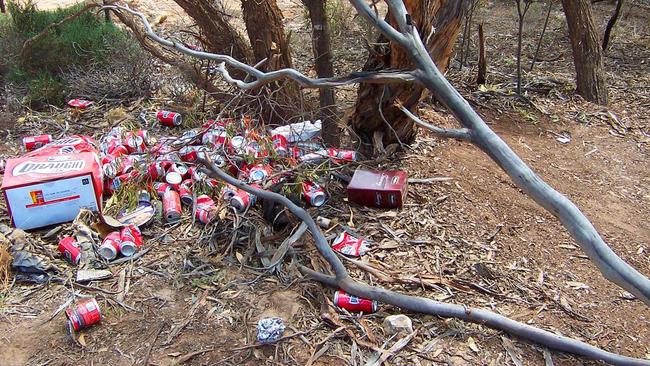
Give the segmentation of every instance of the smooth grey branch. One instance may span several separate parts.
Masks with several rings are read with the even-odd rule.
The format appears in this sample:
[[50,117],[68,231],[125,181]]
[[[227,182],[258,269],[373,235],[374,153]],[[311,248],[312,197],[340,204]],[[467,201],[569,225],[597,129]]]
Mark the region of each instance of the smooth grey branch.
[[445,128],[439,127],[424,121],[410,111],[401,104],[397,104],[397,107],[418,125],[425,128],[430,130],[435,134],[442,137],[449,138],[459,139],[467,141],[471,141],[471,131],[466,128],[455,129]]
[[[232,84],[242,89],[253,89],[277,80],[288,79],[295,80],[300,86],[311,88],[325,88],[355,84],[363,82],[384,84],[398,82],[412,82],[416,80],[412,71],[397,70],[393,71],[357,72],[344,77],[314,78],[308,77],[294,69],[288,68],[266,72],[261,71],[256,68],[227,55],[210,53],[191,49],[181,43],[168,40],[157,35],[153,30],[146,16],[142,13],[131,9],[127,6],[116,5],[102,7],[116,11],[124,11],[139,17],[144,25],[146,35],[154,41],[166,47],[175,49],[182,53],[196,58],[220,62],[217,69],[228,83]],[[256,79],[250,82],[233,78],[225,67],[226,64],[242,71]]]
[[304,266],[298,268],[308,276],[331,287],[342,289],[352,294],[394,305],[406,310],[438,316],[456,318],[487,326],[554,349],[608,362],[615,365],[636,366],[650,366],[650,361],[633,358],[612,353],[580,341],[512,320],[508,318],[488,310],[468,307],[461,305],[443,303],[422,297],[406,295],[374,286],[368,286],[351,278],[342,262],[330,246],[322,232],[308,212],[296,205],[286,197],[277,193],[255,188],[227,174],[210,161],[201,159],[200,162],[206,167],[202,170],[211,177],[225,182],[265,200],[269,200],[287,207],[289,211],[305,223],[310,231],[317,249],[330,265],[335,273],[335,277],[314,271]]
[[[606,278],[633,294],[646,304],[650,306],[650,280],[623,260],[607,245],[591,223],[576,205],[537,176],[515,152],[493,131],[489,127],[470,105],[440,72],[431,58],[415,26],[409,26],[401,39],[397,41],[407,52],[415,67],[415,76],[455,117],[462,125],[470,131],[472,142],[489,156],[508,174],[518,187],[524,191],[549,212],[558,218],[574,239]],[[406,19],[406,10],[401,0],[387,0],[395,19]],[[378,17],[375,13],[359,12],[371,22],[376,22]],[[357,10],[366,6],[364,0],[350,0]],[[386,32],[380,28],[389,39],[396,30]]]

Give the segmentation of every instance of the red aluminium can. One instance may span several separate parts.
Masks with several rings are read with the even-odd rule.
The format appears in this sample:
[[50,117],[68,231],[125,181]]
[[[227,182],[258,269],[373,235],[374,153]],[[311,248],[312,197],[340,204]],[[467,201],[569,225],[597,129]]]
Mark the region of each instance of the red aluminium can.
[[153,184],[153,188],[156,192],[160,199],[161,198],[162,198],[166,192],[170,191],[172,189],[170,185],[166,183],[160,182],[156,182]]
[[73,264],[78,265],[81,257],[81,250],[74,237],[65,237],[59,241],[58,249],[62,253],[66,260]]
[[202,196],[197,197],[196,204],[196,208],[195,215],[196,219],[200,221],[201,223],[206,224],[210,223],[215,217],[213,209],[215,208],[215,204],[213,200],[209,196],[205,195],[200,195]]
[[23,137],[22,142],[23,142],[23,146],[26,151],[32,151],[41,147],[51,142],[52,140],[52,136],[48,134],[32,136]]
[[358,238],[346,232],[341,232],[334,240],[332,244],[332,249],[343,254],[356,257],[360,256],[364,254],[370,250],[369,242],[363,238]]
[[120,232],[121,245],[120,246],[120,253],[126,257],[133,256],[142,245],[143,241],[142,235],[140,231],[136,226],[131,224],[124,227]]
[[174,127],[179,126],[182,122],[182,117],[179,113],[168,111],[167,111],[162,110],[158,112],[156,116],[158,120],[159,121],[164,125],[170,127]]
[[82,300],[72,307],[66,310],[66,314],[68,318],[68,322],[69,328],[78,331],[101,321],[101,312],[96,299],[92,298]]
[[303,195],[308,204],[315,207],[319,207],[323,205],[326,200],[326,194],[322,187],[315,183],[307,181],[302,183],[302,189]]
[[193,204],[193,196],[191,188],[191,180],[185,180],[179,185],[178,192],[180,197],[181,203],[190,206]]
[[278,134],[271,136],[272,140],[273,147],[278,156],[282,157],[286,157],[287,156],[289,151],[287,138],[284,135]]
[[163,196],[163,211],[165,218],[168,223],[174,223],[180,221],[182,211],[180,199],[178,192],[172,190],[168,190]]
[[99,255],[103,258],[107,260],[112,260],[116,258],[120,250],[121,244],[121,237],[120,232],[116,231],[108,234],[103,241],[100,247],[97,251]]
[[367,314],[376,312],[378,307],[378,302],[374,300],[367,299],[348,294],[341,290],[337,290],[334,295],[334,305],[340,308],[346,309],[351,312],[362,312]]
[[151,181],[155,181],[164,176],[165,176],[166,172],[166,171],[162,163],[163,162],[153,162],[149,167],[147,171],[148,174]]

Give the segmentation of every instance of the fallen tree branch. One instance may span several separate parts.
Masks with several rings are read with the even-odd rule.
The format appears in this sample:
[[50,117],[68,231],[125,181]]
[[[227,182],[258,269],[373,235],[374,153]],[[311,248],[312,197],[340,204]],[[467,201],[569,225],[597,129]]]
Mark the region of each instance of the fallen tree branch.
[[307,211],[299,207],[287,198],[277,193],[254,188],[227,174],[210,161],[201,159],[200,162],[206,167],[201,169],[211,177],[225,182],[265,200],[269,200],[287,207],[293,214],[304,222],[311,233],[317,248],[333,269],[334,276],[315,271],[305,266],[298,266],[301,272],[317,281],[334,288],[341,289],[354,295],[379,301],[397,306],[405,310],[444,317],[457,318],[504,331],[514,336],[558,350],[608,362],[615,365],[650,366],[650,361],[633,358],[609,352],[583,342],[515,321],[491,311],[454,304],[448,304],[417,296],[406,295],[380,288],[363,284],[351,278],[342,262],[331,248],[324,235]]
[[363,81],[370,82],[416,81],[424,85],[453,114],[464,129],[450,130],[424,124],[420,125],[446,137],[460,138],[471,142],[487,154],[509,175],[516,185],[530,196],[539,204],[559,219],[570,234],[605,277],[634,295],[650,306],[650,280],[619,258],[604,241],[590,222],[578,208],[566,197],[551,187],[532,171],[497,134],[493,132],[469,104],[441,73],[433,62],[401,0],[385,0],[394,16],[398,29],[394,28],[384,20],[364,0],[350,0],[357,12],[377,27],[391,41],[405,48],[415,67],[414,71],[354,73],[345,77],[313,79],[306,76],[293,69],[285,69],[268,72],[258,70],[229,56],[192,50],[179,43],[162,38],[155,33],[144,14],[132,10],[125,6],[107,6],[115,11],[124,11],[139,17],[144,25],[147,37],[163,46],[175,49],[187,55],[203,59],[216,60],[246,73],[256,79],[250,83],[245,80],[237,80],[230,77],[224,66],[221,70],[230,81],[245,88],[283,78],[293,79],[304,87],[317,88],[346,85]]

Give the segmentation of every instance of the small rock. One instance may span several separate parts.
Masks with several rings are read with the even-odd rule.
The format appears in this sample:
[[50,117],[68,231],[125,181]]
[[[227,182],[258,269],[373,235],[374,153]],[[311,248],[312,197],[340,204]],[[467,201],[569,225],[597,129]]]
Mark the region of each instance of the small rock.
[[386,317],[383,323],[385,329],[390,335],[397,333],[403,332],[408,334],[413,332],[412,322],[410,318],[405,315],[400,314],[398,315],[393,315]]

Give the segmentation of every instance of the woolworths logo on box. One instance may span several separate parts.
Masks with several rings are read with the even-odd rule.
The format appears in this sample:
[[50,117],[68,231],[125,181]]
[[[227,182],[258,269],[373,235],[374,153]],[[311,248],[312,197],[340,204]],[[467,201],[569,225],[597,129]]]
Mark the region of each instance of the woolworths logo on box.
[[79,171],[83,169],[85,165],[85,160],[70,160],[68,161],[35,162],[29,161],[22,162],[13,168],[12,175],[14,176],[18,176],[26,174],[55,174],[73,171]]

